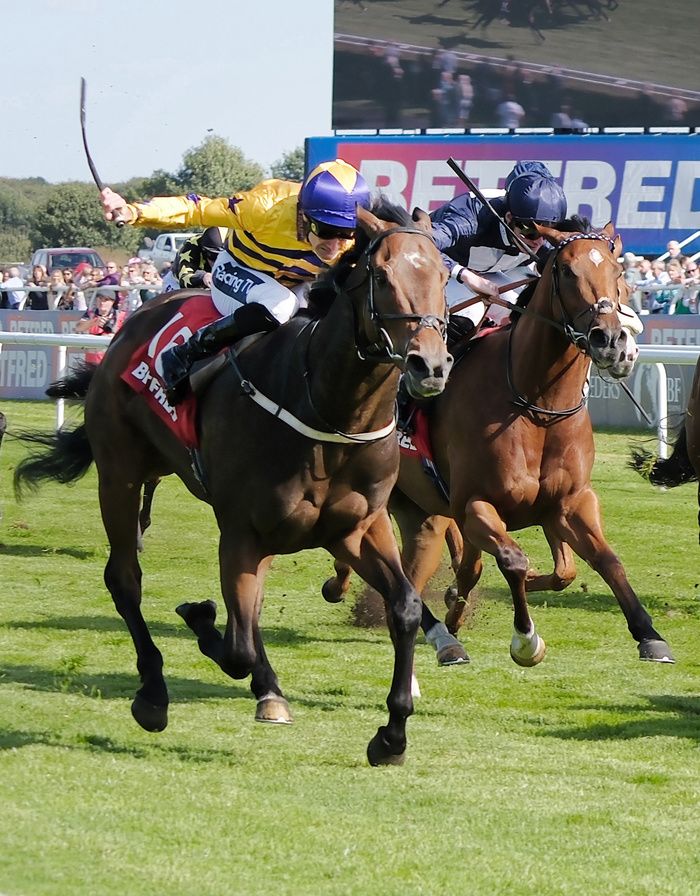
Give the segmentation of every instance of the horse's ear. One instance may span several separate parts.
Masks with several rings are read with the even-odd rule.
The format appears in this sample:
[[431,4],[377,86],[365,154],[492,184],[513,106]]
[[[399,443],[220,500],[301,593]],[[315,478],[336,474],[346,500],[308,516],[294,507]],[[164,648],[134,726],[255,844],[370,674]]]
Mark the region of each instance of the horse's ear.
[[611,220],[605,226],[602,231],[609,239],[613,241],[613,250],[616,257],[620,256],[622,253],[622,241],[619,235],[615,233],[615,229]]
[[383,222],[368,210],[358,205],[357,210],[357,222],[368,238],[371,240],[378,236],[386,227],[385,223]]
[[412,213],[412,220],[421,226],[421,228],[429,232],[432,231],[432,223],[430,217],[425,211],[418,207],[415,207]]

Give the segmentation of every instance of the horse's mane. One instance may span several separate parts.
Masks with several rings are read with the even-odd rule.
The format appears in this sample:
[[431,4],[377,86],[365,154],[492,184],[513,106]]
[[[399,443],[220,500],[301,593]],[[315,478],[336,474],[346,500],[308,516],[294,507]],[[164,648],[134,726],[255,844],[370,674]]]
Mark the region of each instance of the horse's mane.
[[[311,313],[315,316],[321,316],[326,313],[337,293],[337,286],[343,282],[369,244],[370,240],[361,228],[358,228],[355,241],[352,247],[346,251],[334,265],[318,276],[310,288],[308,299]],[[383,194],[373,202],[370,211],[380,220],[407,227],[414,224],[412,217],[404,208],[391,202]]]

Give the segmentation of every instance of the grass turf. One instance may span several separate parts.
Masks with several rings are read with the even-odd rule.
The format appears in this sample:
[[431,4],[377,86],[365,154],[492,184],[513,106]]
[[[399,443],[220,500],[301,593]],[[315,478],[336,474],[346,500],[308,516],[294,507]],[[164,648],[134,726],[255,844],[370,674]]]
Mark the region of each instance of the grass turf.
[[[509,596],[492,560],[487,560],[475,626],[465,634],[472,665],[439,670],[430,647],[418,644],[416,665],[423,693],[410,722],[408,760],[403,768],[371,769],[364,760],[365,745],[385,716],[392,654],[386,632],[352,627],[348,605],[325,605],[318,588],[332,567],[328,555],[316,551],[276,560],[269,577],[263,622],[267,648],[292,705],[296,724],[287,728],[257,725],[247,683],[228,680],[205,658],[173,609],[180,600],[216,596],[216,529],[208,508],[195,502],[175,480],[164,481],[157,494],[143,558],[145,614],[164,657],[172,703],[169,729],[157,736],[138,729],[128,710],[137,682],[132,644],[101,582],[107,549],[97,509],[94,472],[73,488],[50,485],[18,506],[11,495],[11,474],[22,450],[9,438],[0,450],[2,592],[0,622],[0,891],[7,896],[123,896],[127,894],[366,894],[433,894],[458,888],[482,896],[533,890],[547,895],[593,893],[689,896],[697,892],[697,844],[700,833],[700,733],[699,582],[695,488],[657,492],[625,468],[628,436],[599,434],[595,476],[611,542],[625,563],[631,580],[676,654],[677,666],[642,664],[614,600],[597,576],[584,567],[568,592],[530,596],[534,618],[550,650],[538,668],[521,670],[507,657],[512,619]],[[11,429],[52,425],[53,410],[49,404],[12,403],[5,407]],[[542,535],[536,528],[518,537],[539,566],[549,565]]]

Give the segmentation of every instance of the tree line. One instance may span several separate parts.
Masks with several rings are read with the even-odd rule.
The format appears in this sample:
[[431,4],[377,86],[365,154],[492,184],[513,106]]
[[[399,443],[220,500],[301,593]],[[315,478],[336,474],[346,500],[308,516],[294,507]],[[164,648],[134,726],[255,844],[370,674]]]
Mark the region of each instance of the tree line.
[[[70,182],[51,184],[40,177],[23,179],[0,178],[0,263],[27,261],[35,248],[55,246],[85,246],[118,249],[134,255],[144,237],[156,235],[155,229],[133,227],[117,228],[104,221],[97,198],[95,185],[91,182]],[[187,151],[177,172],[173,173],[158,169],[147,177],[139,177],[110,185],[129,201],[143,200],[162,195],[179,195],[192,192],[211,197],[226,196],[251,187],[267,176],[262,166],[244,156],[243,152],[221,137],[209,134],[200,145]],[[304,150],[299,147],[286,153],[271,166],[271,177],[298,181],[304,177]]]

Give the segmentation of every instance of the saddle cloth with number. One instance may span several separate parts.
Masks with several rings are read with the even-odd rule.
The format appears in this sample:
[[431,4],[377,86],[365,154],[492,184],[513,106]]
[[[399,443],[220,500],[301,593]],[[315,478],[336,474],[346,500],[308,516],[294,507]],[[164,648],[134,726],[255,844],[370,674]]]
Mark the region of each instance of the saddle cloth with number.
[[197,399],[191,392],[175,407],[168,403],[161,377],[162,371],[160,356],[164,350],[187,339],[197,330],[217,319],[221,316],[213,304],[209,295],[202,294],[190,297],[182,304],[174,315],[150,340],[135,351],[120,378],[142,396],[152,410],[188,448],[197,448],[199,442],[196,423],[197,411]]

